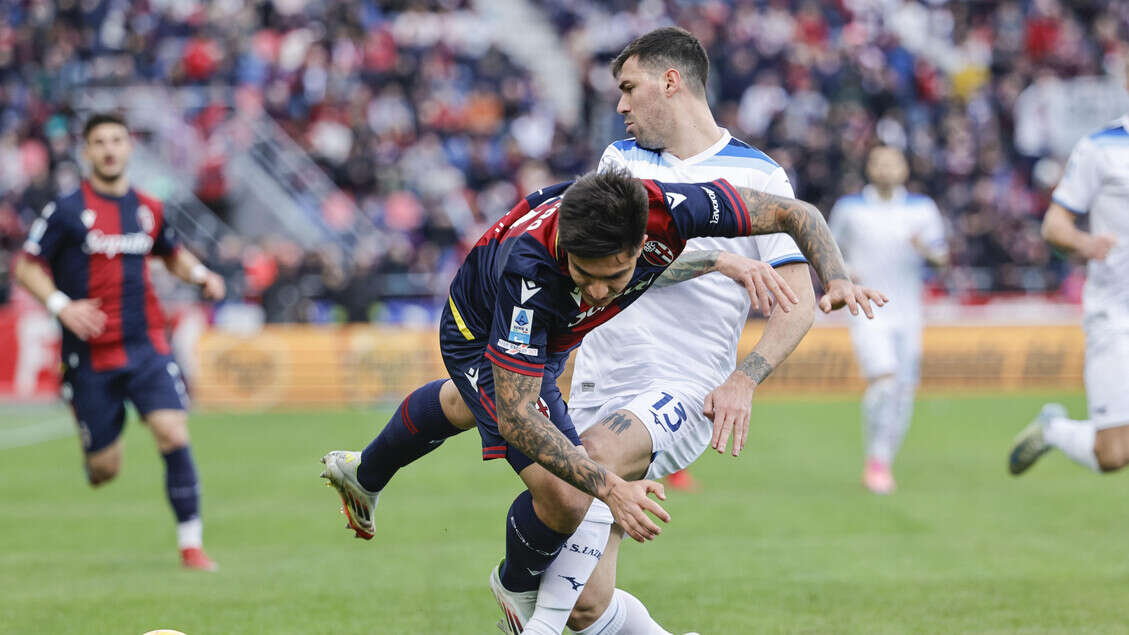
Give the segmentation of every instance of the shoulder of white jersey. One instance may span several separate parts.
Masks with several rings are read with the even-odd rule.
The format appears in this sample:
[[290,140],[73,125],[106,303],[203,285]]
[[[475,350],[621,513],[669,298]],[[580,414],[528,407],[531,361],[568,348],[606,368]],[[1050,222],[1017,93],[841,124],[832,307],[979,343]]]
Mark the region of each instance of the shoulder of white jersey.
[[749,169],[768,175],[779,169],[780,165],[760,150],[736,138],[731,138],[729,143],[712,156],[702,161],[699,165],[715,167],[735,167]]
[[905,200],[907,206],[922,207],[937,207],[933,199],[927,195],[918,193],[907,193]]
[[865,205],[865,199],[862,193],[858,192],[853,194],[845,195],[837,199],[833,207],[837,209],[844,209],[852,207]]
[[1098,147],[1119,146],[1129,146],[1129,132],[1121,118],[1110,123],[1086,137],[1091,142]]
[[628,163],[637,162],[656,164],[662,163],[661,153],[650,150],[637,145],[635,138],[629,138],[613,142],[607,149],[615,148]]

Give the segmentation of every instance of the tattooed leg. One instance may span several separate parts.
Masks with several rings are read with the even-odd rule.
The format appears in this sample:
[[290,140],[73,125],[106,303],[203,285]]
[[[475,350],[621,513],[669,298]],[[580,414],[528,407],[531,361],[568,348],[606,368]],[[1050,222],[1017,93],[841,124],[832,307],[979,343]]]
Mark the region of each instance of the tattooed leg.
[[652,440],[649,432],[636,415],[626,410],[619,410],[610,414],[597,424],[591,427],[581,435],[581,440],[590,457],[613,472],[626,479],[631,480],[642,478],[650,466],[652,447]]

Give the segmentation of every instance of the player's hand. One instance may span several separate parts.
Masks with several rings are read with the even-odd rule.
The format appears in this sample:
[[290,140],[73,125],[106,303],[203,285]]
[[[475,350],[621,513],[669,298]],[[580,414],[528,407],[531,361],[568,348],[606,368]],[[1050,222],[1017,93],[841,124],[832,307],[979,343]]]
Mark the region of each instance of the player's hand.
[[858,315],[860,306],[868,319],[873,319],[873,310],[870,303],[872,302],[879,308],[889,301],[885,295],[878,291],[865,287],[859,286],[844,278],[833,280],[826,285],[825,293],[818,302],[818,306],[825,314],[846,306],[852,315]]
[[752,398],[757,384],[744,372],[734,371],[725,382],[706,396],[702,412],[713,421],[713,435],[710,446],[720,453],[725,453],[731,434],[733,438],[732,456],[737,457],[745,445],[748,433]]
[[206,276],[202,285],[202,292],[205,299],[217,301],[222,300],[226,294],[226,289],[224,279],[217,273],[209,271]]
[[777,271],[768,263],[726,252],[722,252],[718,257],[716,265],[717,270],[745,287],[752,302],[752,306],[766,316],[771,314],[774,299],[786,313],[791,310],[791,306],[799,302],[799,298]]
[[107,320],[107,315],[100,309],[101,299],[74,299],[59,311],[58,318],[63,325],[80,339],[84,341],[102,334]]
[[1089,260],[1096,260],[1101,261],[1105,259],[1111,249],[1116,243],[1116,238],[1108,234],[1101,234],[1097,235],[1092,235],[1079,252],[1082,256]]
[[632,538],[639,542],[653,539],[661,533],[661,528],[647,515],[648,511],[663,522],[669,522],[670,516],[658,503],[647,496],[652,493],[660,500],[665,500],[665,490],[661,484],[649,480],[627,481],[617,478],[608,492],[602,499],[609,507],[617,524]]

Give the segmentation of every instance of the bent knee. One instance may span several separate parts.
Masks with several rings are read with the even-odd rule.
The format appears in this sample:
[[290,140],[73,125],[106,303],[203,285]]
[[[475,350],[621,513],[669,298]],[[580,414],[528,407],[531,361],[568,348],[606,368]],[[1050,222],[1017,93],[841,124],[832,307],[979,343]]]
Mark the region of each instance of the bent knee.
[[1103,472],[1108,472],[1115,471],[1125,466],[1129,461],[1129,452],[1123,444],[1116,442],[1096,443],[1094,450],[1099,468]]
[[87,464],[86,471],[89,484],[93,487],[97,487],[111,480],[116,477],[120,470],[120,464],[116,463],[101,463],[99,464]]
[[542,497],[534,496],[534,504],[536,512],[543,522],[558,532],[571,534],[579,526],[591,505],[592,497],[562,481],[560,485]]

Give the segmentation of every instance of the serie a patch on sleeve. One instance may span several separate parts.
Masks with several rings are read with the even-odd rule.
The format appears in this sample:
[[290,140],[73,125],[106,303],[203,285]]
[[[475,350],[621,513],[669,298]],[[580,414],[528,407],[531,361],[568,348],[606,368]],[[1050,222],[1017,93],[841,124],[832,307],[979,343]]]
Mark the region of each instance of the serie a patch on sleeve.
[[514,307],[507,340],[521,344],[529,344],[534,311],[521,307]]

